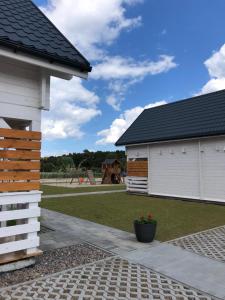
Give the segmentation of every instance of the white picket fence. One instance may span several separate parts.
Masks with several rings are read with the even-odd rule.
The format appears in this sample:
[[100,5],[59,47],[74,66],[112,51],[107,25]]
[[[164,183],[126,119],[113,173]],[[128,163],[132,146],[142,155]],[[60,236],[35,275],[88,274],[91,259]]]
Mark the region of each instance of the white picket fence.
[[140,177],[128,176],[126,179],[127,191],[131,192],[140,193],[148,193],[148,177]]
[[[22,192],[0,193],[0,225],[1,223],[0,232],[0,255],[8,254],[14,252],[18,251],[25,250],[27,256],[31,256],[38,251],[37,247],[39,246],[39,238],[37,234],[40,229],[39,216],[40,218],[40,209],[37,204],[41,201],[41,191],[31,191],[29,192]],[[7,221],[12,221],[17,225],[7,226]]]

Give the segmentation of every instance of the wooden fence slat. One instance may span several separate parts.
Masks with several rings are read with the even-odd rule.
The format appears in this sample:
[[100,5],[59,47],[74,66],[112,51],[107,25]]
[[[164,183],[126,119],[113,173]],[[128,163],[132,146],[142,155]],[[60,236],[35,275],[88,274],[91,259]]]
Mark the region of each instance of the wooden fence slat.
[[143,177],[147,177],[148,175],[148,161],[128,161],[127,164],[127,175],[130,176]]
[[131,167],[127,168],[132,171],[141,171],[149,169],[147,168],[132,168],[134,167],[130,168]]
[[129,172],[128,170],[127,175],[127,176],[131,176],[142,177],[147,177],[148,176],[148,172]]
[[40,172],[21,172],[19,171],[15,172],[11,171],[13,172],[0,172],[0,180],[40,180]]
[[130,161],[126,162],[129,164],[127,165],[146,165],[147,163],[147,161],[141,162],[142,161],[138,162],[134,161],[135,162]]
[[25,160],[30,159],[35,160],[39,160],[41,155],[40,152],[41,151],[37,151],[21,150],[0,150],[0,158],[11,159],[18,159]]
[[128,166],[127,168],[130,170],[145,170],[149,168],[144,166],[143,167],[139,166],[136,167],[132,166],[133,167]]
[[39,190],[40,188],[40,183],[39,181],[37,182],[22,182],[4,183],[0,183],[0,192],[7,192],[24,191]]
[[23,139],[40,140],[41,140],[41,132],[34,131],[30,131],[20,130],[10,129],[0,128],[0,136],[3,137],[10,138]]
[[21,140],[7,139],[0,139],[0,148],[9,148],[22,149],[39,150],[41,149],[41,143],[36,141],[25,141]]
[[40,162],[38,161],[0,161],[0,170],[39,170],[40,168]]

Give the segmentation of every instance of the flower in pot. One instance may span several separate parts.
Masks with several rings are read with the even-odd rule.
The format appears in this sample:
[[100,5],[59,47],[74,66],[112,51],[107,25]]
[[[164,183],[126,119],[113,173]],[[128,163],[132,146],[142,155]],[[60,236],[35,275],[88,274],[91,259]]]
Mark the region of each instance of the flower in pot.
[[134,228],[137,240],[140,242],[146,243],[151,242],[153,241],[155,236],[157,224],[157,221],[152,218],[154,217],[150,214],[149,213],[147,217],[142,216],[138,219],[134,221]]

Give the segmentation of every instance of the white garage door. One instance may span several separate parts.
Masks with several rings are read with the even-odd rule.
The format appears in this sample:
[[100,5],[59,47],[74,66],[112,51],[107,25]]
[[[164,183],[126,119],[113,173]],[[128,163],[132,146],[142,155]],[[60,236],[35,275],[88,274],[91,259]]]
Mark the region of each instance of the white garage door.
[[150,187],[149,194],[194,198],[200,198],[200,187],[199,164],[199,147],[198,142],[180,142],[178,143],[174,142],[172,143],[168,143],[153,145],[150,146],[149,173],[149,185]]
[[225,201],[225,138],[221,138],[219,139],[214,139],[201,141],[201,167],[202,181],[201,179],[202,185],[202,198],[208,200]]

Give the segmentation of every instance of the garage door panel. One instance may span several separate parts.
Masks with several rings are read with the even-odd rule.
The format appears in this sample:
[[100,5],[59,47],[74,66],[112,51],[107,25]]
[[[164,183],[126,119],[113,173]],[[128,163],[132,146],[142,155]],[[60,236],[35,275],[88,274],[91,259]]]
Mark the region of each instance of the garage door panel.
[[199,177],[198,162],[199,152],[198,143],[182,142],[184,143],[170,143],[166,145],[156,145],[150,148],[150,193],[155,194],[167,195],[170,196],[198,198],[200,193],[199,188]]
[[201,148],[202,150],[201,155],[202,177],[202,194],[203,199],[214,200],[221,201],[219,200],[224,200],[225,196],[225,150],[224,152],[225,146],[225,138],[221,138],[217,140],[216,139],[201,141]]

